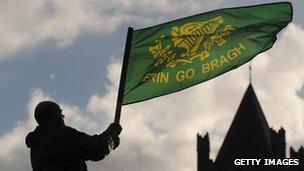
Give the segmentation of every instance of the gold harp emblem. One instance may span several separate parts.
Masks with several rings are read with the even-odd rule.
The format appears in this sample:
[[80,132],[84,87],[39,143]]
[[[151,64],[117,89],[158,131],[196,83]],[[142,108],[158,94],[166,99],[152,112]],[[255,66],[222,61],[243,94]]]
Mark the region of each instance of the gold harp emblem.
[[[218,26],[224,22],[224,19],[220,16],[211,19],[206,21],[185,23],[179,27],[175,26],[171,28],[170,37],[173,44],[165,43],[169,41],[163,41],[167,38],[164,36],[160,36],[149,49],[149,52],[154,56],[155,60],[154,66],[164,64],[168,67],[175,67],[177,63],[193,63],[194,59],[198,58],[203,61],[210,56],[211,50],[214,45],[220,46],[224,45],[228,41],[223,38],[227,36],[237,29],[230,25],[226,25],[222,30],[217,30]],[[172,44],[175,49],[172,51]]]

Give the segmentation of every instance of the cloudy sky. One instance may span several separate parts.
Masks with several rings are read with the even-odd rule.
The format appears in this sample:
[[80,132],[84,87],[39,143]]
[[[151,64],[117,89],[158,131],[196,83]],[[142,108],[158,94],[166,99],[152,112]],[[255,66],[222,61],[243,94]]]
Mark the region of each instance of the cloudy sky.
[[[31,169],[28,150],[23,143],[27,133],[36,127],[33,117],[33,109],[39,101],[47,99],[60,103],[66,116],[66,124],[91,134],[102,132],[113,119],[125,38],[128,26],[139,28],[150,26],[170,20],[215,9],[274,2],[278,1],[252,0],[158,0],[115,0],[109,1],[101,0],[1,0],[0,15],[0,170],[22,171]],[[125,106],[122,113],[121,123],[123,127],[121,146],[104,160],[96,163],[89,162],[89,169],[93,171],[102,170],[112,171],[121,170],[149,171],[164,170],[189,171],[196,170],[196,133],[210,133],[211,143],[211,157],[214,158],[222,142],[248,84],[248,64],[212,80],[177,93],[136,104]],[[294,21],[280,33],[277,41],[273,48],[258,56],[252,61],[253,75],[253,85],[270,126],[279,129],[282,125],[287,131],[287,145],[299,148],[304,142],[304,29],[303,11],[304,2],[299,0],[290,0],[294,8]]]

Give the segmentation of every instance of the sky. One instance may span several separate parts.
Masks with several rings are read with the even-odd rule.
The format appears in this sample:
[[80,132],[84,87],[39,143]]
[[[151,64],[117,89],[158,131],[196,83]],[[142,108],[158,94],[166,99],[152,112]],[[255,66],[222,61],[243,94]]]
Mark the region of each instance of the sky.
[[[160,1],[144,0],[42,0],[1,0],[0,13],[0,147],[0,170],[11,170],[18,171],[31,170],[29,152],[24,143],[25,136],[36,127],[32,111],[41,100],[54,100],[60,104],[66,117],[66,124],[90,134],[102,133],[113,120],[122,59],[127,29],[130,25],[135,29],[150,26],[171,20],[216,9],[275,2],[262,0],[164,0]],[[211,144],[211,158],[215,158],[248,84],[248,63],[239,68],[207,82],[182,91],[147,101],[123,107],[121,122],[123,128],[120,147],[101,162],[88,162],[89,170],[126,171],[130,170],[141,171],[169,170],[184,171],[196,170],[196,134],[209,132]],[[297,149],[304,144],[304,75],[304,27],[303,12],[304,2],[299,0],[289,0],[293,3],[294,13],[293,21],[278,35],[278,39],[273,48],[257,56],[252,62],[252,83],[269,125],[277,130],[282,126],[286,131],[287,148],[292,145]]]

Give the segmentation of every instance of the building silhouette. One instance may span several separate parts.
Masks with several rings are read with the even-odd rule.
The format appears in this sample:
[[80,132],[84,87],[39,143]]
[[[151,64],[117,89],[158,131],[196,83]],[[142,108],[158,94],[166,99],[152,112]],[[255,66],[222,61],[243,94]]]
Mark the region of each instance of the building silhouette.
[[[290,158],[296,158],[301,160],[299,166],[264,166],[264,159],[282,159],[286,158],[286,150],[285,131],[282,127],[278,132],[269,127],[264,114],[251,84],[250,84],[247,89],[227,134],[214,162],[209,158],[210,152],[210,145],[208,132],[203,136],[197,134],[197,165],[198,171],[304,171],[304,148],[302,147],[297,151],[290,147]],[[238,166],[234,165],[234,159],[261,159],[260,166]]]

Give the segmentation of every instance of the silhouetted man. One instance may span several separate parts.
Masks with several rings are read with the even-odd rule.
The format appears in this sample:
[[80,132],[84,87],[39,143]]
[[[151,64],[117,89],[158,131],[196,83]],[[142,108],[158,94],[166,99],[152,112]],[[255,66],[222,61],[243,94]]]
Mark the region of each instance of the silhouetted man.
[[109,154],[111,150],[117,148],[119,144],[119,135],[122,129],[119,124],[112,123],[102,134],[90,136],[65,125],[63,118],[65,118],[59,105],[51,101],[43,101],[38,104],[35,109],[34,115],[38,125],[34,131],[29,133],[26,138],[26,144],[30,149],[31,163],[34,171],[88,171],[85,162],[87,160],[97,161],[102,160],[105,156]]

